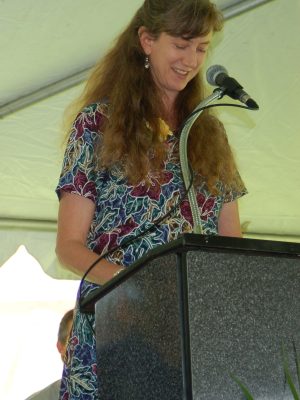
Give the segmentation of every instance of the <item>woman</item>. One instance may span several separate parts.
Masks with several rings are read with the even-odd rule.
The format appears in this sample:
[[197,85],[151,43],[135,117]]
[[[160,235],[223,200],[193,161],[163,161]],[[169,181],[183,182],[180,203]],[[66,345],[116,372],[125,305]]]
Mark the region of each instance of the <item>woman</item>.
[[[200,72],[210,45],[213,33],[222,28],[222,16],[208,0],[146,0],[113,47],[95,68],[77,105],[76,116],[69,137],[63,167],[57,190],[60,201],[58,222],[57,253],[62,263],[71,270],[83,275],[87,269],[100,255],[134,237],[141,235],[128,246],[117,249],[101,260],[87,276],[82,285],[83,295],[90,293],[153,248],[175,239],[183,232],[192,232],[192,216],[187,200],[182,200],[185,191],[182,179],[178,154],[179,125],[203,98],[203,84]],[[242,236],[236,199],[246,192],[236,168],[223,126],[217,119],[205,111],[194,124],[189,135],[188,149],[189,159],[195,175],[194,184],[205,234],[216,234],[232,236]],[[68,358],[62,380],[60,399],[97,399],[97,374],[94,336],[84,315],[76,309],[72,336],[68,348]],[[177,204],[176,210],[148,234],[142,235],[152,224],[171,210]]]

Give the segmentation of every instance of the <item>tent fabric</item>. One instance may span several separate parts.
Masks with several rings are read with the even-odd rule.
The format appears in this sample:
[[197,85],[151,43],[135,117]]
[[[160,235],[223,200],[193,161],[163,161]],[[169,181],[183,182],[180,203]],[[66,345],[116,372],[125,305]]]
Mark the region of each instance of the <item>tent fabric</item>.
[[78,280],[80,277],[66,269],[59,263],[55,253],[55,248],[56,232],[38,231],[30,231],[16,230],[10,231],[4,230],[0,230],[1,253],[0,254],[0,265],[4,264],[17,250],[21,244],[25,247],[27,251],[42,267],[44,272],[50,277],[55,279],[72,280]]
[[0,268],[0,311],[1,319],[0,350],[1,354],[0,373],[0,398],[7,400],[23,400],[33,393],[47,385],[51,382],[61,377],[62,369],[62,361],[56,347],[58,329],[60,321],[65,312],[74,307],[76,295],[78,288],[78,281],[72,280],[54,279],[45,274],[38,262],[33,257],[29,255],[24,246],[20,246],[13,256]]
[[[63,312],[73,306],[79,278],[59,265],[55,255],[55,244],[58,201],[54,192],[60,171],[63,154],[61,124],[64,108],[83,90],[81,84],[9,115],[0,120],[0,267],[0,314],[4,328],[1,335],[3,367],[1,371],[1,399],[20,400],[60,377],[61,362],[55,350],[56,329]],[[243,177],[250,194],[240,200],[241,223],[246,237],[262,239],[300,242],[300,176],[298,99],[300,94],[300,59],[299,48],[300,26],[300,0],[273,0],[225,22],[224,32],[215,38],[216,47],[211,53],[204,68],[214,64],[221,64],[238,80],[260,105],[260,110],[255,112],[234,108],[219,108],[218,112],[225,125]],[[109,46],[113,37],[125,26],[142,0],[54,0],[43,2],[32,0],[0,1],[0,39],[1,59],[0,106],[84,69],[90,68]],[[215,0],[221,8],[243,0]],[[27,264],[28,253],[36,259],[34,267]],[[222,102],[237,103],[225,97]],[[20,256],[18,265],[15,259],[16,253]],[[39,263],[47,275],[43,276]],[[28,365],[28,360],[32,360],[32,367]]]
[[[238,80],[260,105],[260,110],[255,112],[236,108],[219,108],[218,112],[225,125],[243,177],[249,192],[240,202],[241,223],[246,234],[252,237],[269,238],[292,241],[300,241],[300,176],[298,102],[300,91],[299,45],[300,29],[300,0],[274,0],[227,21],[223,33],[215,38],[216,46],[209,56],[205,68],[213,64],[221,64]],[[1,64],[0,100],[2,104],[93,64],[110,44],[112,39],[125,25],[142,1],[124,1],[90,0],[84,3],[79,0],[55,0],[38,5],[34,0],[15,1],[0,3],[1,27],[0,43],[2,59]],[[55,234],[58,204],[54,191],[60,171],[63,154],[61,124],[64,108],[82,91],[83,85],[79,85],[9,115],[0,121],[0,178],[2,184],[0,190],[0,232],[4,250],[2,254],[2,263],[25,241],[29,252],[40,261],[44,269],[52,276],[60,277],[70,276],[55,261]],[[224,96],[222,102],[237,103]]]

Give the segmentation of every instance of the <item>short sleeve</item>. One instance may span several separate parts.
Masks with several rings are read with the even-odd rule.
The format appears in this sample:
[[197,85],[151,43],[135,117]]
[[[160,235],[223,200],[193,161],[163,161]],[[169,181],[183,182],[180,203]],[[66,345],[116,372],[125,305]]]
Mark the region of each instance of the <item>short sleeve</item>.
[[226,191],[225,189],[224,202],[227,203],[234,201],[243,196],[247,194],[248,192],[240,175],[238,171],[237,170],[234,184],[235,185],[230,188],[226,188],[228,189]]
[[100,137],[99,129],[101,122],[105,117],[96,104],[85,108],[76,118],[73,125],[66,148],[63,161],[62,169],[56,191],[59,198],[62,191],[83,196],[95,202],[96,197],[95,172],[96,167],[95,160],[95,150],[97,142]]

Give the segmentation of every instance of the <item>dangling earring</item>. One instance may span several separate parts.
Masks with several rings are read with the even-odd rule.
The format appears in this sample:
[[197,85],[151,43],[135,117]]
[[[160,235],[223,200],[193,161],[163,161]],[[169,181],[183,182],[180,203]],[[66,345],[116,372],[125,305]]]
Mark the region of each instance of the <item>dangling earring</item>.
[[145,64],[144,65],[145,69],[149,69],[150,67],[149,57],[147,55],[145,58]]

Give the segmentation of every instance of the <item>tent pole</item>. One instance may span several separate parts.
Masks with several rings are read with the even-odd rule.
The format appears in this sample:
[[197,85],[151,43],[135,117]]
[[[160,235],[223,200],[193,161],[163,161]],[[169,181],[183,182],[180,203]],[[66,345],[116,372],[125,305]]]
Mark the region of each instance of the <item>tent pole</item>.
[[234,4],[221,8],[222,11],[224,16],[224,19],[227,20],[250,10],[264,4],[275,0],[241,0],[237,3],[235,2]]

